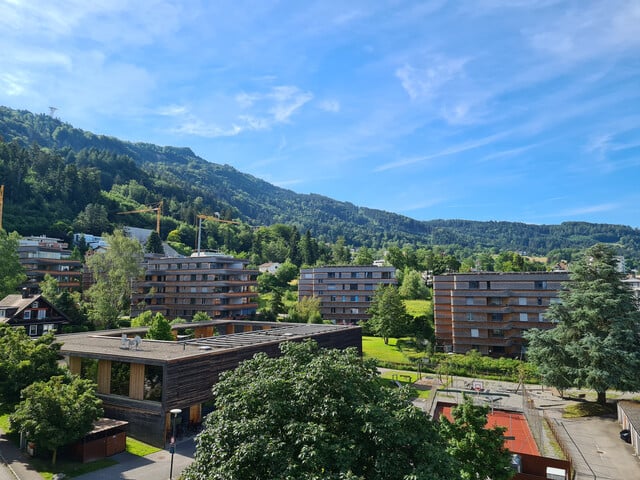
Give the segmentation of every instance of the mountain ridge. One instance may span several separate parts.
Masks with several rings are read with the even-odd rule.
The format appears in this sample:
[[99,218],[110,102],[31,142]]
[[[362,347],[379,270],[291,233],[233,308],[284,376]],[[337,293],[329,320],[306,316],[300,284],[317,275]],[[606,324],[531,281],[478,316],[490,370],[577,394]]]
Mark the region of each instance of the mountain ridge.
[[[68,163],[100,169],[102,190],[108,192],[134,181],[140,183],[148,190],[146,197],[165,198],[168,203],[180,204],[183,211],[186,205],[210,211],[223,211],[226,218],[235,218],[254,225],[290,224],[302,231],[310,230],[319,239],[331,242],[342,236],[348,245],[378,247],[391,243],[423,245],[457,245],[468,248],[494,248],[543,254],[555,249],[568,248],[584,248],[598,241],[621,244],[627,250],[640,251],[640,230],[624,225],[565,222],[555,225],[537,225],[520,222],[447,219],[420,221],[407,216],[339,201],[320,194],[302,194],[273,185],[252,175],[241,172],[231,165],[211,162],[198,156],[188,147],[159,146],[151,143],[123,141],[111,136],[93,134],[49,116],[0,106],[0,136],[7,142],[17,142],[24,147],[35,145],[59,154]],[[134,169],[127,161],[135,163]],[[178,215],[178,220],[188,221]]]

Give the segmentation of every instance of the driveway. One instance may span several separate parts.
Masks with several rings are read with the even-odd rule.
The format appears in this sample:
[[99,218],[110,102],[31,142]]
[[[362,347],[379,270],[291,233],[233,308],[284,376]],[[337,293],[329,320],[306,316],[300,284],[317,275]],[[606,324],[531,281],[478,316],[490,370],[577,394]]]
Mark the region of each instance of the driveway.
[[640,478],[640,461],[633,454],[632,446],[619,439],[620,426],[615,418],[599,417],[588,417],[579,419],[555,419],[559,426],[567,433],[570,438],[567,446],[572,450],[572,455],[575,459],[576,475],[576,480],[598,479],[607,480],[613,480],[636,479]]

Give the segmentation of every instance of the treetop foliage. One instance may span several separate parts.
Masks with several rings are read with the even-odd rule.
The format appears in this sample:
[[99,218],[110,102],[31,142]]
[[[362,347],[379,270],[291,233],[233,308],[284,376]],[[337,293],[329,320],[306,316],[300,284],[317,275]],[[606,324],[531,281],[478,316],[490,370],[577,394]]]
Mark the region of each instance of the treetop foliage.
[[320,350],[315,342],[281,344],[282,356],[272,359],[261,353],[242,363],[236,370],[225,372],[214,388],[217,408],[206,418],[204,430],[198,438],[195,461],[184,474],[186,480],[233,479],[345,479],[388,480],[413,478],[418,479],[455,479],[454,463],[444,450],[444,443],[427,414],[411,405],[407,391],[387,388],[381,381],[374,364],[361,359],[355,349],[341,350]]

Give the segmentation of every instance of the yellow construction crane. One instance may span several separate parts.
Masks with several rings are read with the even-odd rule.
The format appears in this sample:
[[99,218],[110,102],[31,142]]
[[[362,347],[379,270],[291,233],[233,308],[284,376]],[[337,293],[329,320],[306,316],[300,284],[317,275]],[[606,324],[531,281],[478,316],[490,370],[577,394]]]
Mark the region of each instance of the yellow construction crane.
[[0,230],[2,230],[2,226],[3,208],[4,188],[4,185],[0,185]]
[[197,249],[197,255],[200,256],[201,248],[201,234],[202,224],[203,220],[207,220],[216,222],[234,224],[240,224],[240,222],[228,220],[220,219],[219,215],[220,214],[216,212],[215,216],[200,214],[197,215],[198,221]]
[[117,214],[128,214],[141,213],[156,212],[156,232],[160,235],[160,220],[162,213],[163,201],[161,200],[156,206],[152,206],[132,211],[122,212],[117,212]]

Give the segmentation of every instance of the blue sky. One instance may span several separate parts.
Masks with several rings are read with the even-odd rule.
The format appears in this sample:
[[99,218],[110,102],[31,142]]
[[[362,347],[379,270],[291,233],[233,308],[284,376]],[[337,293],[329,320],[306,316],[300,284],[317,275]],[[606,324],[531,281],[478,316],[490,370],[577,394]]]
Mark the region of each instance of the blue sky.
[[200,156],[301,193],[316,193],[360,205],[399,213],[421,220],[437,219],[504,220],[548,225],[573,220],[640,226],[640,2],[636,0],[579,1],[529,0],[417,1],[387,0],[258,1],[66,0],[7,0],[0,2],[0,104],[44,114],[57,107],[56,116],[79,128],[128,140],[190,147]]

